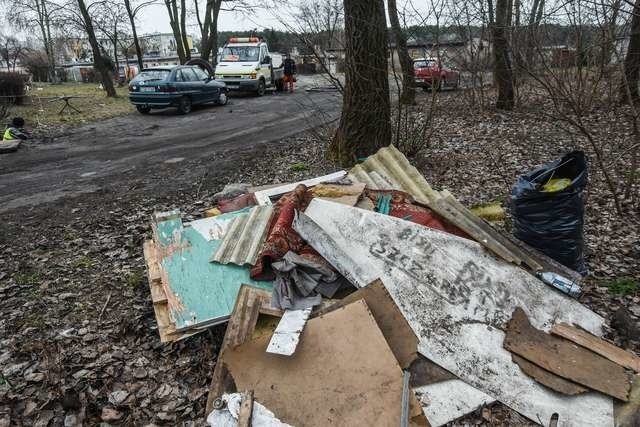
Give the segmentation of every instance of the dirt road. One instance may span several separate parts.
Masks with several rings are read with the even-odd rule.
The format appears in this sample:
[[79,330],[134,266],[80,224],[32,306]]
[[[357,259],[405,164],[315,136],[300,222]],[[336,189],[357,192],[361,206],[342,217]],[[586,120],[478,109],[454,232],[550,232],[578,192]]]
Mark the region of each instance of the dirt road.
[[161,111],[148,116],[132,114],[77,128],[66,135],[54,138],[49,142],[28,142],[17,152],[0,156],[0,212],[20,207],[32,206],[70,196],[96,191],[103,185],[111,185],[149,173],[160,165],[173,164],[192,161],[236,148],[245,150],[263,143],[282,139],[337,117],[340,104],[337,92],[306,93],[303,89],[293,94],[269,94],[260,98],[239,95],[230,99],[228,106],[207,106],[195,109],[191,114],[184,116],[177,115],[174,110]]

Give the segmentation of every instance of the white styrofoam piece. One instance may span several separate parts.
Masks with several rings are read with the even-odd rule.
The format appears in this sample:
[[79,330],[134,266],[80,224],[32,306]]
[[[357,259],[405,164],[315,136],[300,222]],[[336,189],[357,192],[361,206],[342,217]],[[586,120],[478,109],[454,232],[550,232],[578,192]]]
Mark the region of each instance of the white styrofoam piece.
[[444,425],[461,417],[475,410],[484,405],[492,403],[495,401],[492,397],[468,384],[458,379],[453,379],[414,388],[413,389],[419,399],[423,410],[431,426],[436,427]]
[[268,345],[266,352],[288,356],[294,353],[299,342],[300,336],[310,315],[312,308],[298,310],[285,310],[285,311],[274,332]]
[[511,354],[503,348],[504,333],[502,329],[518,305],[524,309],[534,327],[545,330],[560,321],[577,325],[600,337],[604,319],[576,301],[550,288],[520,268],[493,257],[478,243],[403,220],[322,200],[314,199],[304,213],[300,213],[294,222],[294,229],[313,247],[345,276],[361,287],[380,277],[420,341],[418,351],[437,364],[448,370],[467,383],[509,406],[535,422],[549,420],[554,413],[559,413],[561,426],[613,426],[613,400],[595,391],[575,396],[560,395],[551,391],[524,374],[511,359]]
[[332,182],[343,178],[348,173],[345,171],[340,171],[331,174],[293,183],[287,184],[277,187],[255,192],[254,194],[258,204],[261,205],[271,205],[272,203],[270,197],[290,192],[294,190],[299,184],[303,184],[309,187],[326,182]]

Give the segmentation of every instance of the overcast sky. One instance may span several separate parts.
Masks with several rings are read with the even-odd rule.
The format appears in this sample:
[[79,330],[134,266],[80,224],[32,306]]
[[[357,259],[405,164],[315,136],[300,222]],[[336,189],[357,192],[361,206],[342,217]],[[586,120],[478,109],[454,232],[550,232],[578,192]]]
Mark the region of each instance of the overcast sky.
[[[260,29],[267,28],[285,29],[280,20],[290,21],[291,13],[293,9],[282,5],[288,1],[286,0],[276,1],[277,7],[266,7],[256,10],[252,15],[246,15],[235,12],[220,11],[218,31],[250,30],[256,28]],[[138,23],[142,33],[161,32],[172,32],[168,22],[168,17],[165,5],[161,3],[142,10],[139,16]],[[427,7],[427,0],[413,0],[413,4],[420,13],[426,13]],[[190,17],[191,24],[189,29],[189,33],[194,36],[198,36],[199,30],[196,24],[195,17]],[[407,4],[411,0],[398,0],[398,7],[401,11],[405,6],[410,8]],[[297,4],[300,0],[288,0],[289,4],[293,5]],[[273,2],[266,0],[262,4],[268,4]]]

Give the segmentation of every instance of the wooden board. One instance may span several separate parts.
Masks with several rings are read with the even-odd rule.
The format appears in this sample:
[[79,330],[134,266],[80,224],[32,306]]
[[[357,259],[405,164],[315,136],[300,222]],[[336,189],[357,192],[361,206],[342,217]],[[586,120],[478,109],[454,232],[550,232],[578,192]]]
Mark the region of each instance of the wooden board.
[[567,339],[600,355],[619,365],[640,373],[640,358],[631,353],[624,350],[608,342],[585,331],[565,323],[562,323],[552,326],[551,333]]
[[[295,354],[285,358],[265,352],[269,339],[265,337],[245,343],[225,353],[225,362],[238,389],[254,389],[254,399],[267,407],[276,414],[281,421],[294,425],[306,426],[397,425],[401,415],[402,371],[368,308],[363,301],[357,301],[345,307],[309,321],[306,326]],[[420,408],[414,406],[411,416],[421,415]]]
[[271,294],[272,293],[246,285],[242,285],[231,316],[229,320],[213,373],[207,403],[207,414],[213,410],[213,402],[225,392],[235,392],[235,387],[226,367],[224,360],[226,352],[247,341],[252,337],[260,312],[273,316],[281,317],[282,311],[270,308]]
[[571,298],[549,287],[522,269],[493,257],[478,243],[392,217],[320,200],[314,200],[294,223],[294,229],[342,274],[360,288],[380,277],[419,340],[418,352],[455,375],[463,381],[507,405],[537,423],[539,419],[550,419],[553,413],[560,413],[560,426],[582,426],[592,424],[610,427],[613,423],[613,403],[610,397],[591,392],[576,396],[565,396],[550,390],[526,375],[512,362],[510,353],[503,348],[504,334],[502,330],[516,306],[525,307],[535,327],[547,330],[558,321],[571,322],[596,334],[601,334],[604,319]]
[[540,383],[558,392],[569,395],[575,395],[587,392],[588,389],[575,383],[554,374],[513,353],[512,357],[513,361],[519,366],[522,371]]
[[389,294],[382,281],[377,280],[351,294],[334,304],[313,313],[311,317],[317,317],[336,310],[361,299],[365,301],[387,341],[399,364],[404,369],[409,367],[416,357],[418,340],[406,320]]
[[592,352],[569,341],[543,332],[531,326],[526,314],[521,308],[516,308],[511,319],[508,324],[504,344],[505,348],[546,370],[566,379],[570,380],[624,401],[628,399],[630,380],[624,368]]

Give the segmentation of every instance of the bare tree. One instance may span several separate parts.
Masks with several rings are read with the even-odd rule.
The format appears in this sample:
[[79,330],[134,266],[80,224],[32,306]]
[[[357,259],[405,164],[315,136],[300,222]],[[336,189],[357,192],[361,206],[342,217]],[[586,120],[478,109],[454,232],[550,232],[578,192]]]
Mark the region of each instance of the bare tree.
[[26,51],[26,47],[21,44],[15,37],[11,36],[4,36],[0,35],[0,57],[5,64],[8,72],[15,71],[16,65],[18,61],[21,57]]
[[414,75],[413,62],[408,52],[406,38],[400,23],[396,0],[387,0],[389,18],[402,72],[403,77],[402,82],[402,91],[399,101],[403,104],[412,105],[415,101],[415,79]]
[[57,80],[55,72],[56,58],[56,53],[54,49],[54,41],[52,35],[56,29],[62,28],[62,17],[63,5],[47,0],[5,0],[8,10],[7,15],[7,19],[19,28],[26,30],[34,30],[38,31],[39,37],[47,57],[48,63],[48,75],[49,81],[53,82]]
[[346,56],[345,88],[340,123],[329,149],[332,156],[345,166],[352,165],[360,158],[366,157],[374,153],[380,148],[390,144],[391,136],[389,85],[387,71],[387,36],[384,4],[382,0],[344,0]]
[[633,8],[628,46],[624,62],[624,79],[621,85],[621,93],[624,100],[629,101],[637,101],[640,97],[639,89],[640,77],[640,0],[636,0]]
[[138,4],[136,4],[133,8],[131,0],[124,0],[125,7],[130,24],[132,34],[133,44],[135,48],[139,70],[141,70],[144,68],[143,59],[143,54],[140,41],[138,37],[137,30],[136,22],[135,22],[137,14],[144,8],[153,4],[157,4],[157,0],[152,0],[144,1]]
[[510,11],[509,7],[510,5],[510,0],[497,0],[495,14],[495,25],[492,26],[494,57],[494,73],[498,91],[498,98],[495,106],[499,109],[512,110],[514,105],[514,91],[513,76],[508,41],[508,34]]
[[[191,54],[188,43],[188,37],[186,27],[186,0],[164,0],[165,5],[169,16],[169,20],[176,43],[177,54],[181,63],[183,64],[191,58]],[[180,1],[180,5],[178,8],[178,1]]]
[[82,24],[92,50],[94,67],[100,74],[102,83],[108,97],[116,97],[117,95],[113,84],[113,80],[111,75],[111,71],[108,66],[106,58],[102,54],[101,48],[97,40],[92,19],[84,0],[78,0],[78,7],[82,20]]

